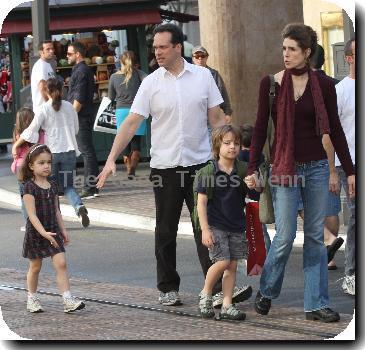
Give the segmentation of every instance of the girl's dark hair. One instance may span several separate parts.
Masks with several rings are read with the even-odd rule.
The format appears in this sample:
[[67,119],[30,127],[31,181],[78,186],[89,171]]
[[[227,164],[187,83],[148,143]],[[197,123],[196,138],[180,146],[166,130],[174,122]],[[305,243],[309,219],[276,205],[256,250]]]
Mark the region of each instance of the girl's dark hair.
[[309,26],[305,25],[301,23],[291,23],[286,25],[282,32],[282,39],[289,38],[296,41],[298,45],[303,51],[309,48],[312,50],[308,58],[309,59],[312,57],[316,50],[317,46],[317,40],[318,40],[316,32]]
[[17,136],[19,136],[31,123],[34,117],[34,113],[30,108],[26,107],[22,107],[17,111],[16,118],[16,123],[13,132],[13,142],[17,141]]
[[174,46],[177,44],[181,44],[183,47],[184,37],[182,30],[178,27],[178,26],[171,23],[166,23],[168,24],[163,24],[158,26],[154,29],[153,34],[154,35],[157,33],[167,32],[171,33],[171,42]]
[[244,125],[240,126],[240,130],[242,139],[242,144],[245,148],[249,148],[251,146],[251,142],[254,128],[253,127],[252,125],[248,124],[242,124]]
[[220,147],[221,147],[222,142],[223,138],[226,134],[230,132],[234,135],[235,139],[235,140],[239,141],[240,145],[242,144],[242,140],[240,130],[236,127],[232,125],[224,125],[213,129],[212,134],[212,142],[213,156],[215,160],[219,160]]
[[61,107],[62,101],[62,84],[60,80],[55,78],[51,78],[47,80],[47,85],[46,83],[48,95],[49,94],[51,96],[52,100],[52,107],[53,107],[55,111],[59,111]]
[[52,158],[52,154],[50,150],[47,145],[43,144],[34,144],[29,150],[24,158],[23,162],[20,168],[18,179],[23,182],[33,179],[34,177],[33,171],[30,169],[30,165],[33,164],[37,157],[42,153],[49,153]]

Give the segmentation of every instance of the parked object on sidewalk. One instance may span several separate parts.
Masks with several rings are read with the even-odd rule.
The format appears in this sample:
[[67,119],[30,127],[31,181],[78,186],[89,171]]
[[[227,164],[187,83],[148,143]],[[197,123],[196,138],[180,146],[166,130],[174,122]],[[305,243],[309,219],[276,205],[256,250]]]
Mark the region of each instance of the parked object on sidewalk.
[[263,233],[262,225],[260,221],[259,214],[259,203],[252,201],[246,204],[246,237],[248,244],[247,272],[248,276],[260,275],[265,262],[266,256],[266,251],[264,238]]

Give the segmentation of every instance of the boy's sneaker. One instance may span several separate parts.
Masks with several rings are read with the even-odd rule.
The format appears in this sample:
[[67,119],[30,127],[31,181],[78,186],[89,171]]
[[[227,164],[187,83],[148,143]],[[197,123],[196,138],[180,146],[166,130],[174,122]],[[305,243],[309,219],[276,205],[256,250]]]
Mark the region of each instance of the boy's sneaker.
[[43,312],[42,305],[41,307],[40,300],[37,298],[39,297],[28,297],[27,304],[27,310],[32,313],[36,313]]
[[[242,302],[250,298],[252,294],[252,287],[247,285],[243,285],[245,286],[239,287],[235,286],[233,292],[232,298],[232,302],[233,304]],[[219,292],[213,296],[213,306],[214,308],[218,308],[222,307],[223,301],[223,292]]]
[[351,295],[355,295],[355,274],[354,274],[350,276],[345,276],[343,281],[342,288],[344,292]]
[[177,291],[171,291],[166,293],[160,292],[159,297],[159,303],[166,306],[173,306],[182,305],[182,303],[179,295]]
[[78,300],[72,296],[68,298],[63,298],[64,308],[64,312],[67,313],[74,312],[74,311],[83,309],[85,306],[85,305],[82,300]]
[[213,306],[213,297],[210,295],[208,295],[201,293],[199,295],[199,307],[200,313],[203,318],[212,318],[216,315],[215,314]]
[[88,212],[85,206],[84,205],[80,207],[78,211],[78,215],[80,219],[81,223],[83,227],[88,227],[90,223],[89,217],[88,216]]
[[222,306],[221,312],[219,314],[219,318],[224,320],[245,320],[246,316],[246,314],[237,309],[234,305],[235,304],[231,304],[227,307]]

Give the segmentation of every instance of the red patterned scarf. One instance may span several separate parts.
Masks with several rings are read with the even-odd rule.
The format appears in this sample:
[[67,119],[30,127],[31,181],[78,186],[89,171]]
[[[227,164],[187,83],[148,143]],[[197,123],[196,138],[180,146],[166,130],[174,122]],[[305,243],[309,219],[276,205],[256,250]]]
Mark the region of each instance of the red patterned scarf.
[[296,173],[295,165],[294,148],[295,146],[294,137],[295,104],[292,77],[292,75],[301,75],[308,72],[308,83],[310,87],[315,109],[316,125],[316,131],[317,135],[329,134],[330,132],[328,117],[321,90],[316,74],[307,66],[301,69],[286,69],[283,76],[277,102],[277,115],[276,138],[276,143],[274,159],[272,170],[271,182],[276,185],[289,186],[293,181],[293,177]]

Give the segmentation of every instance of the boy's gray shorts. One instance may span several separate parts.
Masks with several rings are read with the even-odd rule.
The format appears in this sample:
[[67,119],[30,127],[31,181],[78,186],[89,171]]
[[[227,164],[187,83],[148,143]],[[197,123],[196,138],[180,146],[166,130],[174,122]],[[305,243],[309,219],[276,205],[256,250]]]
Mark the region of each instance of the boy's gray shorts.
[[213,248],[209,250],[209,254],[210,258],[213,263],[224,260],[232,260],[247,259],[247,242],[245,232],[234,232],[224,231],[214,227],[211,227],[215,243]]

